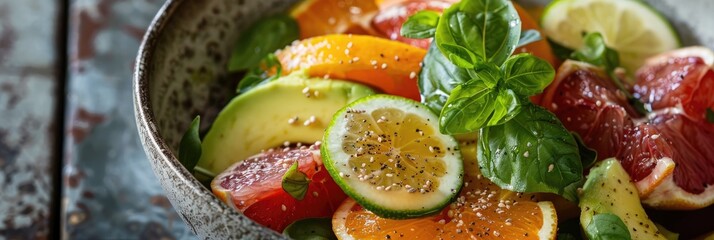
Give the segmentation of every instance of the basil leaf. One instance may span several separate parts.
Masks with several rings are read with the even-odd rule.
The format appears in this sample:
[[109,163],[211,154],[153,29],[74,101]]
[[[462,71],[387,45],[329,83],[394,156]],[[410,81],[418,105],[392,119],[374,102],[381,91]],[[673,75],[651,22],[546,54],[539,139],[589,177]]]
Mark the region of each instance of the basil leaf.
[[289,225],[284,229],[283,234],[288,237],[295,240],[338,240],[334,233],[332,229],[332,222],[331,218],[309,218],[299,220]]
[[434,112],[438,114],[440,113],[448,98],[453,89],[458,85],[463,83],[470,78],[466,70],[455,65],[451,62],[442,54],[437,45],[432,43],[428,50],[423,62],[423,67],[419,73],[418,84],[419,89],[423,103],[429,107]]
[[512,54],[519,40],[521,28],[521,23],[517,13],[511,2],[506,0],[463,0],[444,11],[437,26],[436,33],[436,40],[440,49],[447,54],[445,46],[450,45],[455,45],[463,47],[474,53],[480,60],[500,65]]
[[447,134],[457,134],[474,132],[487,125],[496,107],[495,103],[498,96],[496,89],[490,88],[480,80],[474,79],[453,89],[440,115],[440,132]]
[[249,69],[257,66],[266,55],[286,46],[299,37],[299,27],[296,21],[292,17],[285,15],[278,15],[262,19],[245,31],[236,43],[228,63],[228,71],[240,71]]
[[714,123],[714,112],[711,108],[707,108],[706,111],[706,118],[709,123]]
[[624,222],[616,215],[609,213],[601,213],[593,216],[592,219],[586,228],[585,233],[590,240],[622,240],[631,239],[631,235]]
[[180,163],[190,172],[193,172],[195,167],[199,160],[202,153],[201,142],[199,135],[200,120],[200,116],[196,116],[183,136],[180,142],[178,158]]
[[510,120],[518,114],[521,110],[521,103],[518,96],[513,90],[509,89],[506,89],[499,91],[495,102],[495,106],[494,111],[487,125],[488,126],[493,126],[502,124]]
[[405,21],[400,30],[400,34],[405,37],[418,39],[429,38],[433,37],[435,33],[437,24],[439,20],[439,14],[433,11],[423,10],[411,16]]
[[596,162],[597,158],[597,151],[585,145],[584,142],[578,133],[574,132],[571,132],[571,133],[576,141],[578,145],[579,152],[581,159],[582,164],[584,168],[588,169]]
[[529,29],[525,31],[522,31],[517,45],[516,48],[522,47],[531,43],[538,41],[542,39],[540,32],[536,30],[532,29]]
[[480,63],[475,66],[473,71],[476,75],[472,76],[477,78],[484,82],[489,88],[493,88],[502,80],[504,76],[502,72],[499,67],[494,64],[485,62],[487,63]]
[[471,51],[461,46],[452,44],[442,44],[440,49],[442,50],[444,54],[451,62],[460,67],[465,68],[473,68],[478,60],[476,55]]
[[619,58],[619,54],[613,49],[607,47],[603,37],[599,32],[587,33],[583,38],[584,44],[583,48],[577,50],[572,54],[572,58],[581,61],[587,62],[594,65],[604,67],[609,72],[610,72],[620,65]]
[[518,94],[524,96],[531,96],[541,93],[545,87],[549,85],[553,80],[555,75],[555,71],[551,65],[546,61],[530,54],[524,53],[510,57],[504,64],[502,68],[505,76],[505,80],[504,83],[506,87],[512,89]]
[[[279,78],[282,73],[282,65],[274,54],[270,53],[262,60],[260,65],[254,68],[247,72],[243,78],[239,82],[237,88],[237,94],[243,94],[251,89],[261,85]],[[268,72],[272,69],[276,70],[275,74],[272,75]]]
[[583,170],[576,142],[570,134],[552,113],[541,107],[531,104],[523,105],[519,114],[505,124],[483,128],[479,133],[478,158],[482,174],[500,187],[509,190],[517,192],[549,192],[567,196],[576,196],[575,189],[572,184],[581,181]]
[[298,163],[296,160],[292,165],[287,171],[284,175],[282,179],[282,186],[283,190],[289,194],[294,198],[298,200],[302,200],[307,192],[309,184],[311,180],[307,178],[306,174],[298,170]]

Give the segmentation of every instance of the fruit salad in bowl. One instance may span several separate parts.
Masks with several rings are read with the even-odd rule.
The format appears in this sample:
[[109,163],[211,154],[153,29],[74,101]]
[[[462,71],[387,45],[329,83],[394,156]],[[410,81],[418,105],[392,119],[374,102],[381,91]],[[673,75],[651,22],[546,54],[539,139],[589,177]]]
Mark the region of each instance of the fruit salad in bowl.
[[[295,2],[289,9],[259,18],[231,43],[231,51],[225,53],[223,86],[232,94],[206,122],[198,114],[182,132],[175,149],[178,161],[191,176],[232,211],[278,234],[295,239],[662,239],[704,237],[714,230],[711,224],[688,229],[653,217],[669,213],[711,213],[714,190],[714,52],[705,46],[683,46],[680,35],[665,17],[646,2],[637,0],[555,0],[543,6],[524,5],[508,0],[308,0]],[[199,72],[191,75],[200,81],[207,75]]]

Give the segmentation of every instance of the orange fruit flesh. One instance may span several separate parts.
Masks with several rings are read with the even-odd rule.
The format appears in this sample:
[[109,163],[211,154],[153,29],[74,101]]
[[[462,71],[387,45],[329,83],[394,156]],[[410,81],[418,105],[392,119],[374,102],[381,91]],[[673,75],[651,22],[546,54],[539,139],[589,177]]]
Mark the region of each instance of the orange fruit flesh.
[[420,97],[416,81],[420,68],[420,64],[425,54],[426,50],[395,41],[362,35],[327,35],[306,39],[277,52],[277,56],[283,68],[283,75],[297,70],[306,69],[308,75],[314,77],[320,77],[349,80],[371,86],[385,93],[410,98],[418,101]]
[[291,10],[290,15],[296,19],[300,28],[300,39],[302,39],[329,34],[348,33],[361,34],[374,32],[370,26],[370,22],[379,9],[374,1],[366,0],[306,0],[301,3]]
[[463,154],[466,174],[464,187],[456,201],[450,205],[437,215],[413,219],[399,220],[381,218],[363,208],[350,199],[346,200],[338,210],[333,218],[333,227],[337,235],[345,234],[356,239],[378,239],[393,238],[416,239],[435,239],[439,238],[460,239],[470,239],[474,237],[478,239],[538,239],[542,228],[549,229],[544,231],[547,238],[554,238],[557,220],[552,203],[548,202],[537,202],[537,196],[533,194],[523,194],[502,190],[479,174],[477,163],[473,159],[467,160],[468,156],[475,156],[475,146]]
[[556,69],[559,64],[559,62],[553,54],[551,47],[547,41],[543,31],[542,31],[537,23],[525,9],[517,4],[513,3],[521,19],[523,31],[533,29],[539,31],[541,35],[541,40],[537,41],[516,49],[513,54],[526,53],[530,53],[547,61],[552,64]]

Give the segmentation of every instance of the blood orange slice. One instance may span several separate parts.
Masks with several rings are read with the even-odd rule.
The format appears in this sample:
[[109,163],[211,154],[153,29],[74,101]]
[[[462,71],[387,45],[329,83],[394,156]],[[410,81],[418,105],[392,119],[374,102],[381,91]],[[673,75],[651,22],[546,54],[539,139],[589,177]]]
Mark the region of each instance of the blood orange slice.
[[[646,116],[639,115],[628,103],[623,93],[618,90],[601,70],[587,64],[569,61],[561,66],[554,82],[546,91],[542,104],[557,115],[568,129],[579,133],[587,145],[597,150],[600,158],[616,157],[627,171],[637,186],[644,203],[655,208],[672,209],[697,209],[714,204],[714,158],[714,125],[706,122],[697,112],[706,109],[700,104],[709,102],[714,93],[714,88],[702,88],[701,85],[714,84],[714,73],[701,59],[686,57],[663,58],[657,61],[651,60],[639,72],[635,91],[645,103],[651,104],[655,112]],[[697,94],[704,96],[691,96]]]
[[[308,149],[278,150],[272,150],[254,156],[233,165],[214,179],[211,184],[212,191],[220,199],[244,214],[249,218],[280,233],[288,225],[297,220],[307,218],[330,217],[346,196],[329,175],[323,167],[318,147],[312,147]],[[295,161],[297,161],[301,172],[305,173],[311,181],[306,194],[302,200],[295,199],[282,189],[281,181],[284,174]]]

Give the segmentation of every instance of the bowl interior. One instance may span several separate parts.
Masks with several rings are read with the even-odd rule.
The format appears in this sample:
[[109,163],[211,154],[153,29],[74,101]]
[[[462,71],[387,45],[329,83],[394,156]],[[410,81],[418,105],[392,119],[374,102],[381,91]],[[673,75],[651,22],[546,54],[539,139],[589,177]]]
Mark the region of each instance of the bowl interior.
[[[193,118],[199,114],[202,118],[201,131],[205,132],[220,110],[234,95],[237,77],[227,75],[225,67],[234,43],[243,29],[255,22],[259,18],[282,12],[291,6],[294,0],[222,0],[208,1],[174,0],[168,1],[153,23],[140,55],[137,73],[139,105],[148,103],[149,107],[137,105],[137,113],[145,112],[147,119],[139,120],[140,130],[155,171],[172,202],[182,217],[199,236],[223,238],[229,235],[248,237],[278,237],[278,235],[257,225],[220,202],[179,164],[175,157],[180,139]],[[684,45],[704,44],[710,48],[714,48],[714,20],[707,11],[714,8],[714,0],[689,0],[686,5],[677,0],[647,0],[650,4],[670,20],[681,35]],[[541,5],[550,1],[538,0],[520,0],[523,5]]]

